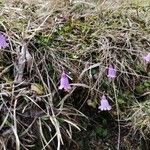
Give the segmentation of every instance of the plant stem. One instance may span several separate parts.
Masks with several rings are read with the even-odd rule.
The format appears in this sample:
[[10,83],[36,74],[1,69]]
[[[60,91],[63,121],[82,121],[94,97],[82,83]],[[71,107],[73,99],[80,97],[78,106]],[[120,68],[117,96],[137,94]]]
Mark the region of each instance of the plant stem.
[[114,80],[113,83],[113,87],[115,98],[116,107],[117,113],[118,129],[118,139],[117,146],[117,150],[120,150],[120,131],[121,133],[120,124],[120,118],[119,111],[119,107],[116,94],[116,90]]

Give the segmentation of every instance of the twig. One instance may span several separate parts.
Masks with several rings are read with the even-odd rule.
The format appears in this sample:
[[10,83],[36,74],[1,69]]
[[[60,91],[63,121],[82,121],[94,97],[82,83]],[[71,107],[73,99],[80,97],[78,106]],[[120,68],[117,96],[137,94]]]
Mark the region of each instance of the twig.
[[23,81],[23,75],[25,67],[25,63],[27,63],[27,67],[30,67],[31,66],[32,58],[29,52],[27,47],[27,43],[23,42],[21,50],[21,52],[19,52],[18,57],[18,62],[16,63],[15,70],[16,68],[15,82],[18,82],[19,83]]

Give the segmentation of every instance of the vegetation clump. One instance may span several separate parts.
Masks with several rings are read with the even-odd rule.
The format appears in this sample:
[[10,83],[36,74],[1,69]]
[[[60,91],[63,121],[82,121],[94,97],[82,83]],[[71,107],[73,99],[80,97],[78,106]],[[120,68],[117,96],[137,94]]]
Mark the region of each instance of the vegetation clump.
[[150,145],[149,137],[150,133],[150,109],[149,105],[150,91],[150,38],[149,34],[150,26],[150,5],[147,0],[141,3],[139,1],[131,2],[118,0],[118,3],[103,1],[91,1],[43,0],[32,1],[24,0],[13,0],[9,1],[2,1],[0,4],[1,11],[0,24],[0,149],[16,150],[23,149],[55,149],[59,150],[66,149],[119,149],[148,149]]

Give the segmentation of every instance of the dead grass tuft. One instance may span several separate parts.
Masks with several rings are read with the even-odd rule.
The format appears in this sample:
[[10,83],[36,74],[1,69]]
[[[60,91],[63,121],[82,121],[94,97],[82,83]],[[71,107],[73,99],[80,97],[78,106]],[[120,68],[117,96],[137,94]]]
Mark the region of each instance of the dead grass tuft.
[[[84,128],[81,121],[88,118],[83,114],[88,112],[85,110],[90,107],[95,110],[99,102],[99,98],[102,93],[106,93],[110,100],[113,107],[111,114],[115,120],[119,119],[128,120],[132,129],[140,131],[146,137],[146,132],[149,132],[149,116],[145,107],[145,103],[147,103],[147,99],[143,97],[144,104],[139,100],[139,96],[144,94],[149,95],[149,65],[144,62],[143,57],[149,52],[150,44],[149,30],[150,26],[149,17],[150,7],[148,2],[142,3],[138,2],[127,3],[127,1],[118,1],[114,2],[102,1],[92,1],[43,0],[33,1],[24,0],[8,1],[0,2],[1,12],[0,25],[1,31],[5,32],[9,42],[9,47],[0,51],[0,110],[1,114],[0,119],[0,129],[1,131],[0,142],[3,149],[10,149],[13,147],[18,150],[22,148],[27,149],[40,147],[40,149],[55,149],[60,150],[64,143],[72,148],[70,142],[74,143],[73,146],[80,147],[73,139],[75,129],[79,131]],[[60,75],[63,70],[67,72],[71,78],[72,89],[69,93],[65,93],[58,91],[58,87]],[[113,83],[109,82],[106,76],[106,71],[109,64],[113,64],[117,71],[117,77]],[[124,117],[116,118],[122,113]],[[139,101],[136,105],[132,100]],[[147,85],[140,85],[146,81]]]

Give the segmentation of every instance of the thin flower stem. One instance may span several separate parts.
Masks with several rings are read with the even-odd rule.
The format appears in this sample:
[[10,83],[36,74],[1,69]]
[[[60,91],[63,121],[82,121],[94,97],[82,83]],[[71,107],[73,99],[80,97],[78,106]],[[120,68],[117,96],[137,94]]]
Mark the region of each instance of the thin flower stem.
[[112,81],[113,83],[113,87],[115,98],[116,105],[117,113],[118,129],[118,139],[117,146],[117,150],[120,150],[120,131],[121,133],[120,124],[120,118],[119,111],[119,107],[116,94],[116,90],[114,80]]

